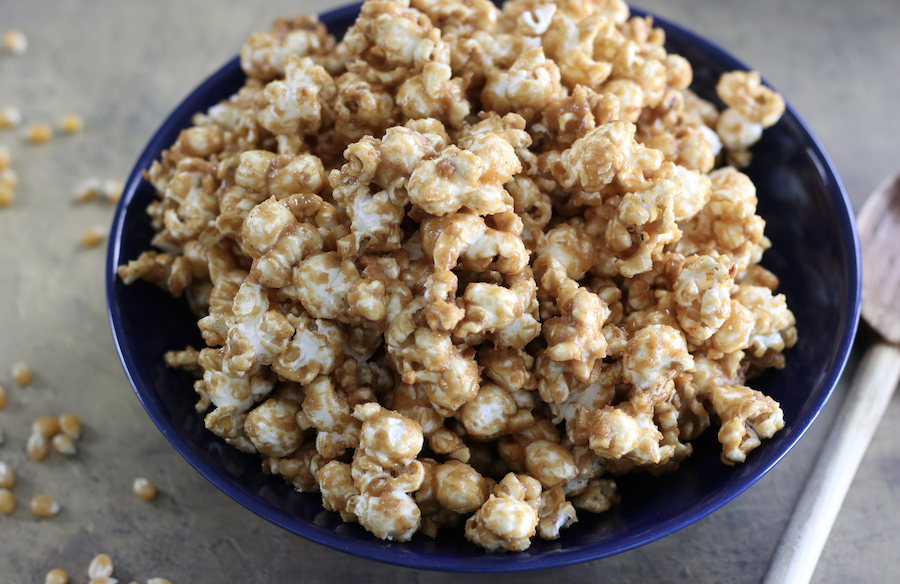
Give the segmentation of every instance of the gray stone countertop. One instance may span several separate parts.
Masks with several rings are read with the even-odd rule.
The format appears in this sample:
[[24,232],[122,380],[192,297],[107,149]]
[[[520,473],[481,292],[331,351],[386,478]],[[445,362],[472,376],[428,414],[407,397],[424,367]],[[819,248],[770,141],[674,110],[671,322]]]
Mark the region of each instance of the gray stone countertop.
[[[0,448],[0,458],[18,470],[18,509],[10,516],[0,515],[0,584],[38,583],[54,566],[67,570],[73,583],[86,582],[87,563],[98,551],[111,554],[121,583],[161,576],[176,584],[218,582],[457,581],[460,576],[405,569],[350,557],[296,537],[253,515],[213,487],[180,457],[147,417],[127,383],[108,330],[103,279],[105,248],[84,249],[78,244],[82,230],[91,225],[109,226],[114,208],[99,202],[74,206],[70,196],[76,184],[88,177],[123,179],[157,125],[194,86],[234,55],[249,32],[266,29],[276,16],[322,11],[338,2],[210,0],[0,0],[0,31],[15,27],[27,32],[29,49],[19,58],[0,53],[0,105],[18,106],[27,121],[56,121],[63,113],[76,112],[86,121],[83,132],[41,145],[28,145],[16,132],[0,131],[0,143],[10,147],[20,182],[16,204],[0,211],[0,381],[9,398],[0,420],[7,441]],[[647,0],[640,5],[715,42],[762,73],[787,98],[822,141],[841,174],[857,211],[881,178],[900,170],[898,97],[900,93],[900,5],[894,0],[665,0]],[[837,392],[813,427],[783,462],[744,494],[710,516],[666,538],[618,556],[548,572],[464,577],[472,582],[619,582],[715,584],[760,582],[844,394],[856,361],[852,357]],[[900,397],[894,398],[851,488],[812,581],[819,583],[900,582],[900,462],[891,429],[900,425]],[[29,462],[24,452],[26,436],[35,417],[74,410],[86,426],[76,458],[53,455],[41,463]],[[61,502],[62,512],[51,520],[37,520],[27,511],[27,501],[37,492],[52,494]],[[11,382],[10,366],[19,359],[32,365],[36,380],[26,389]],[[160,493],[151,503],[139,499],[130,491],[133,478],[151,477]]]

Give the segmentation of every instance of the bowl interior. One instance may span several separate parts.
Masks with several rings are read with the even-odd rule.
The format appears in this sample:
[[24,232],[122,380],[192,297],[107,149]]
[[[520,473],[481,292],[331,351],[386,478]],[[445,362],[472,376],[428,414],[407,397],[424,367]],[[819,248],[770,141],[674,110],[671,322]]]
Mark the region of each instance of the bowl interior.
[[[162,356],[167,350],[204,346],[193,316],[183,302],[142,281],[127,287],[116,277],[116,268],[148,249],[153,233],[144,207],[155,198],[154,188],[140,176],[190,122],[192,115],[232,95],[245,81],[236,58],[208,79],[172,113],[146,147],[129,178],[114,219],[106,270],[109,315],[114,338],[129,380],[146,411],[173,446],[207,479],[246,508],[287,530],[330,547],[364,557],[411,567],[456,571],[500,571],[548,568],[609,556],[661,538],[711,513],[757,481],[797,442],[824,405],[841,372],[855,333],[860,301],[860,269],[853,216],[842,186],[827,155],[790,106],[780,122],[768,130],[754,149],[753,163],[746,171],[758,188],[759,212],[767,222],[766,234],[774,243],[761,262],[781,278],[781,289],[796,317],[800,340],[789,353],[786,367],[752,383],[781,403],[785,416],[785,428],[751,454],[746,463],[730,468],[719,462],[720,448],[712,428],[694,443],[695,453],[673,474],[657,478],[638,474],[617,479],[622,502],[602,515],[579,514],[579,522],[552,543],[535,538],[530,550],[517,554],[487,554],[464,540],[460,529],[444,532],[435,541],[420,534],[401,545],[380,541],[355,524],[343,524],[338,515],[323,510],[319,495],[296,493],[286,482],[260,472],[260,458],[237,451],[203,428],[203,418],[194,411],[195,396],[190,375],[166,368]],[[715,99],[714,84],[722,72],[746,67],[713,45],[676,26],[656,18],[667,35],[667,49],[685,57],[694,65],[694,91],[708,99]],[[340,37],[358,13],[358,4],[320,16],[331,32]]]

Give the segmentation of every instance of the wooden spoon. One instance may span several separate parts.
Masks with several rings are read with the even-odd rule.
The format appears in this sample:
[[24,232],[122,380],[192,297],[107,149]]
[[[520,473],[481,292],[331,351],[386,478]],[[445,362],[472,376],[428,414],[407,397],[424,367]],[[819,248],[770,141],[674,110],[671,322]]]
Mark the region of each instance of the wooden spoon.
[[869,198],[858,218],[862,255],[863,277],[862,317],[882,337],[867,349],[859,365],[845,402],[777,549],[764,584],[803,584],[809,582],[833,524],[854,476],[900,378],[900,174],[883,182]]

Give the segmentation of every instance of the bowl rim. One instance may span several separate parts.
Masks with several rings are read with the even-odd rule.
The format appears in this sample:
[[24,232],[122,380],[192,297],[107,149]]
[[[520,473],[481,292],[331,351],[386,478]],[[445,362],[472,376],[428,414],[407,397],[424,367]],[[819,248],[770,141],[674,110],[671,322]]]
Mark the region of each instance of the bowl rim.
[[[143,178],[143,173],[162,150],[172,145],[165,140],[173,120],[196,113],[207,87],[220,83],[234,74],[235,67],[240,68],[238,56],[223,65],[190,92],[164,120],[137,159],[116,208],[111,229],[106,264],[106,289],[108,318],[114,343],[125,373],[137,398],[155,425],[180,455],[200,474],[233,500],[260,517],[307,540],[360,557],[405,567],[448,572],[507,572],[560,567],[612,556],[655,541],[682,529],[714,512],[752,486],[775,466],[800,440],[815,420],[832,394],[846,364],[857,331],[861,300],[861,266],[859,241],[854,214],[845,189],[832,161],[819,140],[788,102],[784,113],[795,120],[806,140],[811,158],[816,164],[832,200],[842,228],[842,247],[850,279],[847,285],[849,308],[841,328],[835,362],[822,381],[823,391],[796,423],[796,429],[748,480],[719,492],[687,511],[662,523],[651,533],[640,533],[599,550],[588,547],[556,551],[546,556],[528,557],[512,554],[487,554],[483,557],[460,559],[424,552],[404,552],[403,547],[384,542],[367,545],[304,522],[262,499],[250,497],[233,483],[233,477],[208,464],[193,451],[154,401],[146,397],[140,387],[144,384],[133,375],[134,356],[122,340],[123,332],[115,289],[120,258],[120,246],[126,210]],[[680,26],[646,11],[631,6],[631,16],[652,16],[655,25],[677,33],[733,70],[750,70],[746,65],[713,43]],[[358,14],[361,3],[353,3],[318,15],[323,24]]]

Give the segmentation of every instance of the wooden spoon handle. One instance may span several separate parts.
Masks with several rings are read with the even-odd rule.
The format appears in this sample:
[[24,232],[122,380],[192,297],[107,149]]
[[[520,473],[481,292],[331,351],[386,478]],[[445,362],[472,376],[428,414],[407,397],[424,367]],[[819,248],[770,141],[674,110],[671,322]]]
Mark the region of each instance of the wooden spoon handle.
[[833,524],[860,463],[889,402],[894,389],[900,379],[900,350],[895,345],[880,342],[867,350],[856,372],[848,395],[836,422],[826,442],[783,536],[763,584],[804,584],[809,582]]

